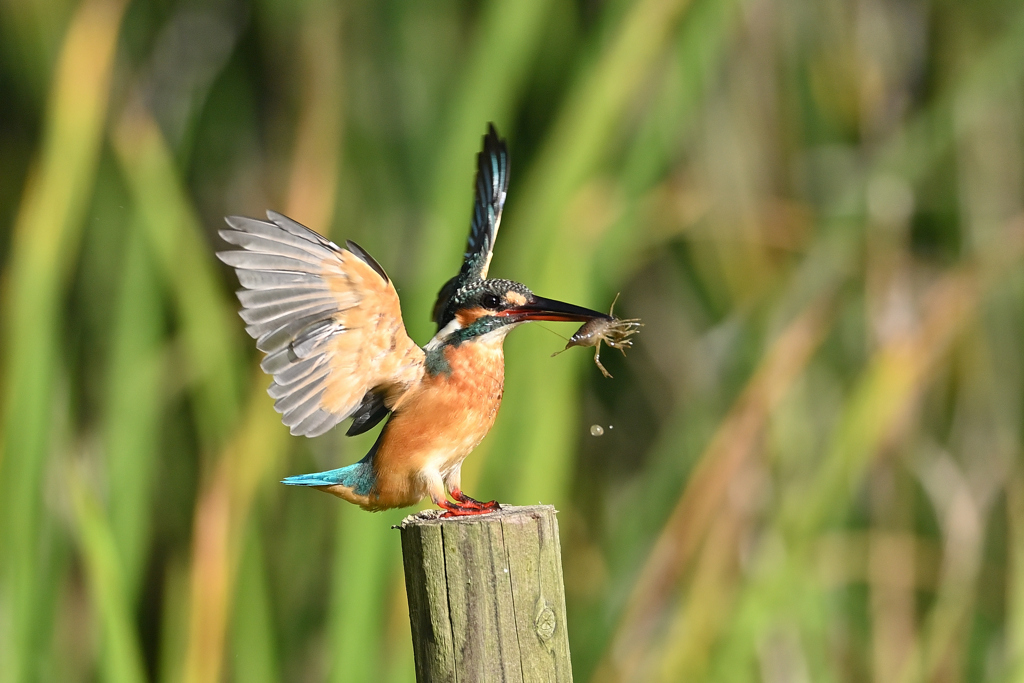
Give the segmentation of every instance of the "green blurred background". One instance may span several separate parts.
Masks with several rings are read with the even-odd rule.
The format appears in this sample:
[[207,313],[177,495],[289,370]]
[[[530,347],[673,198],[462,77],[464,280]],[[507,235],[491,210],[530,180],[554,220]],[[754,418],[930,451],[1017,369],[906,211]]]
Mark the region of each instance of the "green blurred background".
[[254,347],[236,314],[235,277],[213,258],[222,215],[281,211],[338,240],[356,239],[385,266],[400,290],[409,332],[421,344],[430,337],[429,308],[441,283],[457,269],[470,215],[475,154],[489,120],[509,139],[513,178],[492,274],[522,281],[543,295],[603,309],[621,292],[616,312],[647,323],[627,359],[608,349],[602,357],[615,379],[603,379],[585,349],[550,358],[572,327],[533,324],[507,340],[507,394],[496,428],[465,464],[464,487],[479,499],[559,507],[575,680],[596,683],[644,681],[1024,681],[1024,10],[1018,0],[858,0],[849,3],[784,0],[388,0],[336,3],[319,0],[0,0],[0,247],[2,434],[0,457],[0,681],[413,681],[412,656],[396,523],[408,510],[371,515],[323,494],[280,486],[281,476],[341,466],[360,458],[375,437],[289,438],[272,407]]

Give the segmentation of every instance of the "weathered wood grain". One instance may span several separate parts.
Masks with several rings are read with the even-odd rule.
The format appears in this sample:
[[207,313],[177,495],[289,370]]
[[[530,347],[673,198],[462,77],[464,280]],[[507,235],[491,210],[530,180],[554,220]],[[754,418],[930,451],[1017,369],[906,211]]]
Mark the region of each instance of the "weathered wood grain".
[[486,515],[443,519],[438,511],[427,511],[406,518],[400,526],[418,683],[460,682],[568,683],[572,681],[557,523],[553,506],[505,507],[499,512]]
[[412,631],[423,645],[416,650],[415,661],[417,681],[435,681],[439,683],[456,683],[452,625],[449,618],[447,593],[444,584],[427,578],[445,574],[445,564],[440,526],[416,525],[402,530],[403,558]]

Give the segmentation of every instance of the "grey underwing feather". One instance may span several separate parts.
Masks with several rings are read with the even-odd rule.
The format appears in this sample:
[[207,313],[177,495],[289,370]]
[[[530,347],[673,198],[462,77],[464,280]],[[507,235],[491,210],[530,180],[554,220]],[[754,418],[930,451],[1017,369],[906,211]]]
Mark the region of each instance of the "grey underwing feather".
[[287,243],[274,240],[258,235],[230,230],[221,230],[220,234],[225,241],[253,252],[282,255],[309,263],[318,267],[323,260],[331,257],[335,253],[325,247],[296,239],[297,244]]
[[218,257],[226,264],[237,269],[256,270],[264,271],[268,270],[304,273],[313,273],[318,267],[304,261],[281,255],[242,251],[227,251],[218,253]]
[[[305,389],[300,391],[276,402],[275,406],[283,415],[283,422],[290,427],[297,425],[320,408],[324,388],[318,390],[312,391]],[[287,407],[278,407],[277,403],[282,404]]]
[[317,299],[310,301],[305,301],[294,304],[289,303],[263,306],[256,308],[244,308],[240,313],[243,320],[250,325],[264,324],[269,326],[276,325],[277,321],[297,316],[306,317],[312,316],[319,317],[327,317],[337,309],[336,304],[328,300]]
[[278,399],[296,391],[301,388],[310,384],[322,382],[330,372],[330,368],[326,365],[314,368],[299,376],[293,378],[294,381],[284,382],[276,378],[268,390],[268,394],[273,398]]
[[322,313],[313,315],[276,322],[280,324],[279,328],[264,324],[247,326],[246,330],[249,334],[257,339],[257,349],[268,353],[291,343],[296,336],[311,325],[322,322]]
[[337,245],[308,229],[290,231],[273,222],[264,221],[246,217],[233,216],[226,219],[227,223],[236,231],[260,236],[267,239],[301,248],[327,249],[335,252],[339,250]]
[[281,385],[291,385],[298,382],[317,369],[318,366],[323,365],[322,370],[327,371],[326,363],[323,357],[313,357],[292,364],[287,368],[281,371],[275,375],[275,381]]
[[249,308],[313,299],[331,300],[331,294],[326,288],[303,287],[292,286],[272,289],[244,289],[237,292],[238,299],[242,305]]
[[[288,271],[267,270],[263,271],[251,270],[235,270],[240,283],[244,288],[255,290],[270,290],[278,288],[309,287],[320,289],[326,289],[321,278],[311,273]],[[222,254],[227,252],[221,252],[217,255],[223,261]]]
[[341,421],[343,418],[322,409],[318,409],[310,414],[297,424],[291,427],[291,433],[295,435],[300,435],[310,437],[320,436],[328,431]]

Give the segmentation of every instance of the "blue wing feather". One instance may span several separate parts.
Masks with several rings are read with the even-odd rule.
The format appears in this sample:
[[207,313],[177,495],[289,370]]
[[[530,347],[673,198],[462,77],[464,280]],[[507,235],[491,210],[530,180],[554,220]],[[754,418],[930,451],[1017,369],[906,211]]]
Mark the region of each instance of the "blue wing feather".
[[474,209],[460,278],[466,280],[486,278],[507,193],[509,176],[509,160],[506,142],[499,137],[493,124],[489,124],[487,133],[483,139],[483,150],[478,154]]
[[448,303],[455,292],[472,281],[486,279],[507,193],[509,177],[509,157],[506,142],[500,138],[492,122],[483,140],[483,147],[477,158],[477,171],[475,185],[475,198],[469,234],[462,267],[459,273],[443,286],[434,307],[433,318],[440,329],[450,320],[451,312]]

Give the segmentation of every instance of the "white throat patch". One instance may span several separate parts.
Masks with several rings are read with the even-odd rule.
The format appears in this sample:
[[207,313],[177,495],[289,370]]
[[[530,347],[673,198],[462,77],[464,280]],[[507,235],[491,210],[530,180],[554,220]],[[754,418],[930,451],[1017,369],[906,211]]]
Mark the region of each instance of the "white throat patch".
[[440,345],[455,332],[462,329],[462,326],[458,322],[457,318],[453,318],[450,322],[438,331],[424,347],[425,350],[429,350]]

